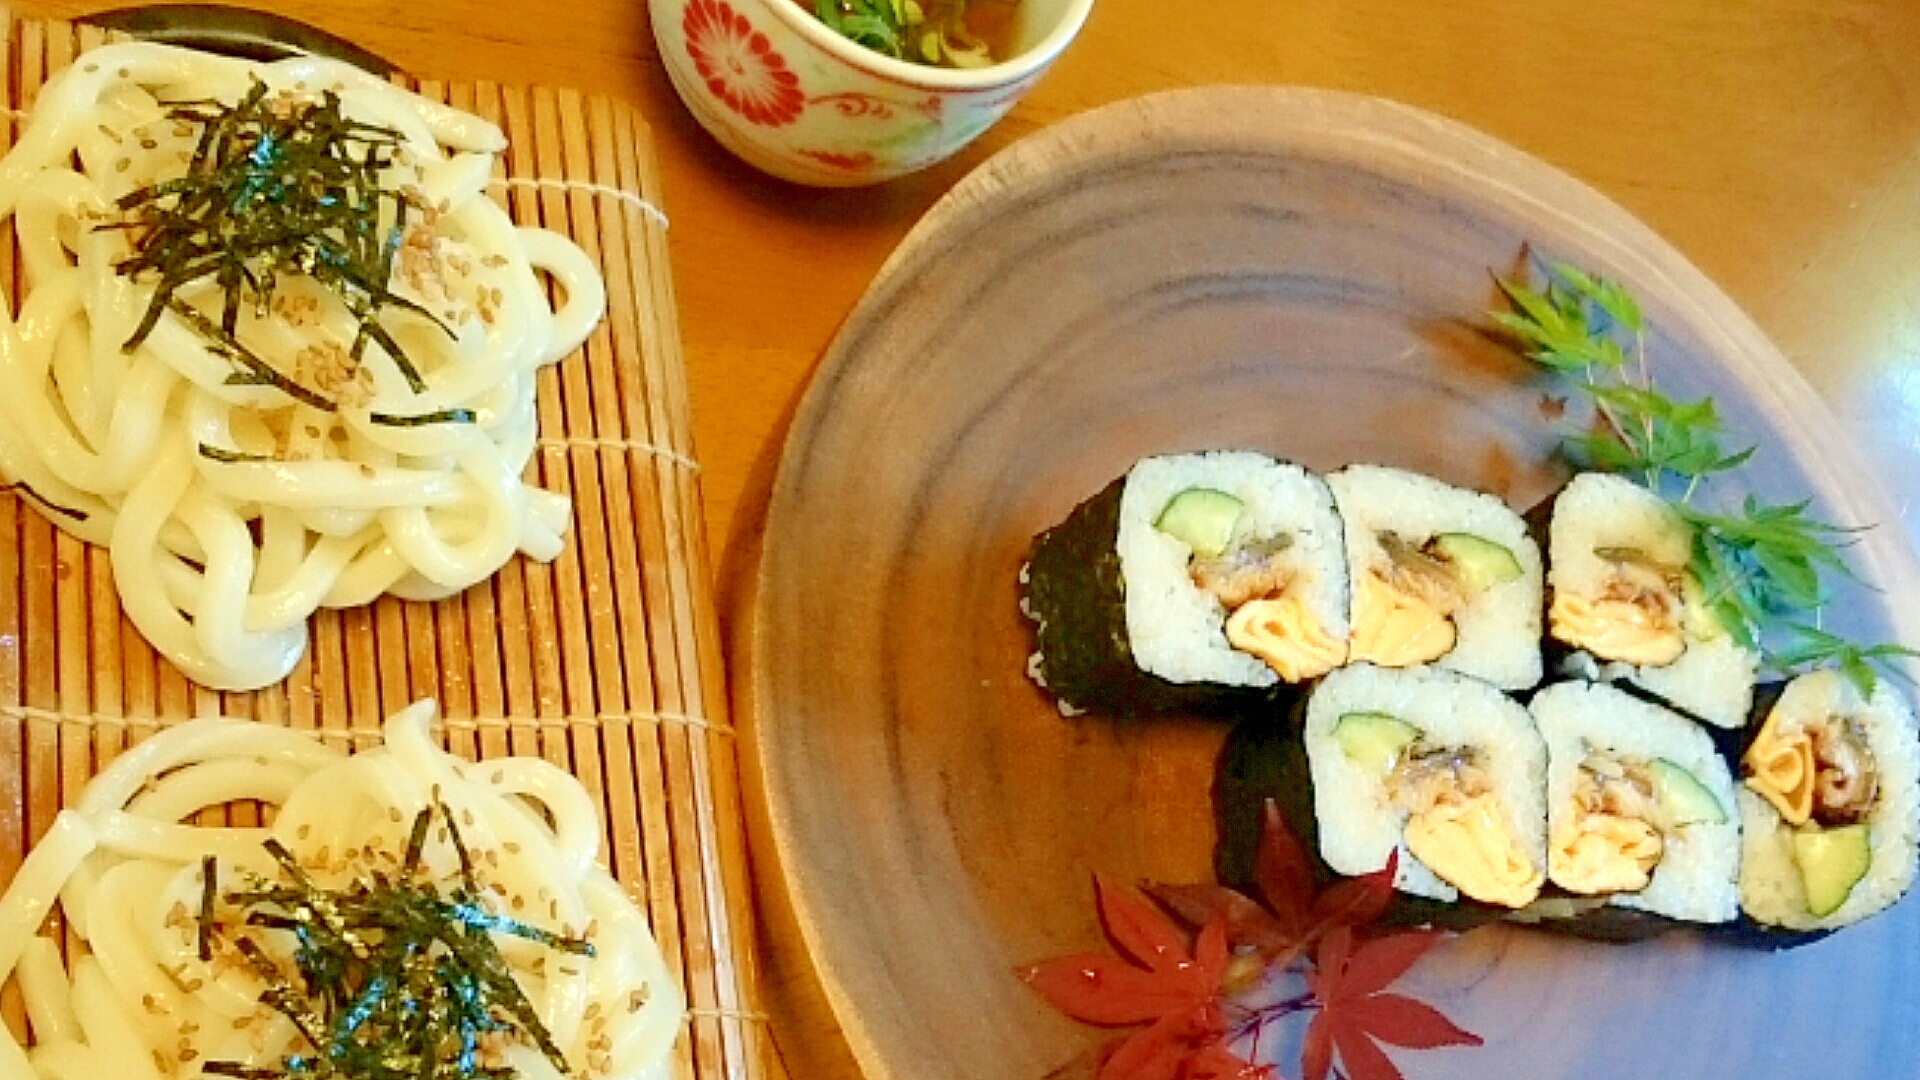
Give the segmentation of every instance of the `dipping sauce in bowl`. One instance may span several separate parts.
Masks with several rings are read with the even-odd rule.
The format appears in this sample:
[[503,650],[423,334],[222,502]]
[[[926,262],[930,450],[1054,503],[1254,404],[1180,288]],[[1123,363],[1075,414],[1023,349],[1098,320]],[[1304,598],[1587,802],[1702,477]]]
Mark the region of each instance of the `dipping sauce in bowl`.
[[[997,121],[1033,86],[1083,24],[1093,0],[971,0],[980,9],[968,23],[991,52],[984,66],[935,66],[886,55],[833,30],[797,0],[655,0],[650,9],[658,49],[676,91],[702,126],[738,157],[773,176],[813,186],[860,186],[896,178],[947,158]],[[924,40],[907,40],[905,49],[924,56]]]

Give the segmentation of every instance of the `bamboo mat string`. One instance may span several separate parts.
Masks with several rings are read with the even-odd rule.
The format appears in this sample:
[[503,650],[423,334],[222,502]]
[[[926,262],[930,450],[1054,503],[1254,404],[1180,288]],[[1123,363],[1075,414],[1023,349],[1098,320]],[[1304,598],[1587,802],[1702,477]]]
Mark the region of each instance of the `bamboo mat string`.
[[595,182],[578,180],[563,180],[540,177],[512,177],[492,180],[490,187],[521,188],[536,190],[578,191],[612,198],[633,205],[662,228],[668,228],[670,223],[664,211],[637,193]]
[[[539,374],[539,434],[528,478],[574,502],[563,554],[549,565],[515,558],[493,579],[433,604],[382,598],[368,608],[320,611],[312,621],[307,652],[285,683],[251,694],[200,690],[155,653],[121,613],[107,553],[66,537],[18,495],[0,490],[0,761],[0,809],[1,880],[94,774],[136,741],[194,716],[222,714],[304,730],[340,749],[377,745],[385,716],[413,700],[432,696],[442,704],[435,735],[455,754],[473,761],[513,754],[538,755],[576,774],[603,810],[602,858],[648,918],[691,1007],[667,1074],[678,1080],[760,1080],[778,1075],[758,988],[734,730],[727,713],[687,398],[650,128],[630,105],[577,92],[417,81],[418,92],[497,122],[511,139],[488,191],[519,223],[565,233],[599,263],[608,281],[608,316],[579,351]],[[8,78],[0,84],[0,114],[19,121],[43,82],[105,36],[67,23],[15,19],[0,6]],[[0,289],[19,311],[18,253],[9,222],[0,222]],[[259,807],[208,810],[208,823],[257,824]],[[0,1014],[25,1033],[17,995],[0,994]],[[13,142],[18,125],[0,123],[0,151]]]
[[691,472],[700,472],[701,466],[693,458],[672,449],[646,442],[629,439],[578,435],[564,435],[552,437],[540,437],[536,444],[545,449],[579,448],[593,450],[607,450],[638,453],[659,458]]

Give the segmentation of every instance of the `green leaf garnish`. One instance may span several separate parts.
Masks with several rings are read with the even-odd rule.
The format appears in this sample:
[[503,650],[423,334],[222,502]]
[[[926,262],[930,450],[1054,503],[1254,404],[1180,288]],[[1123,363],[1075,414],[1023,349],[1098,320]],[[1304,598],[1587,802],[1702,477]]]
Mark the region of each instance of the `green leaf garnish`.
[[[1720,446],[1721,423],[1711,398],[1679,403],[1655,390],[1646,376],[1642,312],[1619,285],[1562,263],[1552,265],[1545,290],[1536,290],[1521,282],[1495,279],[1515,310],[1489,313],[1491,318],[1525,347],[1527,356],[1548,369],[1569,376],[1578,375],[1600,421],[1598,429],[1568,439],[1568,455],[1582,467],[1642,476],[1644,485],[1659,493],[1664,478],[1675,477],[1691,490],[1703,477],[1740,466],[1753,454],[1751,448],[1729,453]],[[1625,346],[1615,338],[1616,332],[1630,336]],[[1640,381],[1636,383],[1628,372],[1637,366]],[[1636,363],[1628,364],[1629,346]]]
[[1826,601],[1821,574],[1828,570],[1850,578],[1853,572],[1835,548],[1852,542],[1844,538],[1856,530],[1823,523],[1805,514],[1810,501],[1775,505],[1763,504],[1749,494],[1738,514],[1713,514],[1681,503],[1675,507],[1693,529],[1694,555],[1689,567],[1700,583],[1707,603],[1724,627],[1749,648],[1757,648],[1762,631],[1771,619],[1819,609]]
[[1550,272],[1579,296],[1601,309],[1618,325],[1631,333],[1638,334],[1643,330],[1642,314],[1637,304],[1625,290],[1614,282],[1593,276],[1567,263],[1554,263]]
[[[1870,695],[1876,666],[1920,654],[1891,643],[1863,648],[1801,622],[1786,623],[1797,643],[1781,651],[1768,651],[1763,639],[1770,627],[1820,609],[1829,600],[1824,581],[1827,573],[1857,579],[1840,552],[1859,529],[1825,523],[1807,514],[1810,500],[1770,505],[1748,495],[1738,513],[1712,513],[1693,505],[1692,498],[1705,479],[1746,465],[1755,449],[1724,450],[1720,418],[1711,397],[1689,402],[1672,400],[1655,388],[1646,367],[1643,313],[1619,284],[1560,262],[1548,266],[1544,289],[1496,278],[1512,310],[1489,312],[1490,319],[1519,343],[1527,357],[1583,389],[1594,408],[1595,427],[1565,437],[1563,451],[1579,466],[1630,476],[1673,506],[1694,532],[1688,570],[1700,587],[1700,604],[1742,646],[1761,653],[1769,665],[1789,673],[1814,664],[1832,664]],[[1676,497],[1662,489],[1669,478],[1685,485]]]
[[1787,678],[1813,668],[1833,666],[1849,679],[1864,698],[1871,697],[1877,685],[1876,667],[1904,681],[1913,682],[1908,674],[1892,662],[1898,659],[1920,659],[1920,651],[1889,643],[1863,647],[1812,625],[1793,623],[1788,628],[1797,641],[1791,647],[1771,653],[1767,665]]

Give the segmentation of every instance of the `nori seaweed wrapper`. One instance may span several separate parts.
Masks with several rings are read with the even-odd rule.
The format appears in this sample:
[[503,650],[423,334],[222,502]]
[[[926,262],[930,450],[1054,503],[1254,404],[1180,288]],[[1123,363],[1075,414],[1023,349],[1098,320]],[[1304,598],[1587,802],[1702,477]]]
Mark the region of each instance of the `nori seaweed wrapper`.
[[1074,509],[1064,521],[1036,537],[1021,579],[1020,610],[1035,624],[1036,654],[1029,673],[1068,710],[1122,717],[1181,713],[1233,718],[1274,699],[1275,689],[1172,682],[1140,669],[1134,659],[1126,626],[1125,589],[1117,546],[1121,499],[1126,479],[1124,475]]

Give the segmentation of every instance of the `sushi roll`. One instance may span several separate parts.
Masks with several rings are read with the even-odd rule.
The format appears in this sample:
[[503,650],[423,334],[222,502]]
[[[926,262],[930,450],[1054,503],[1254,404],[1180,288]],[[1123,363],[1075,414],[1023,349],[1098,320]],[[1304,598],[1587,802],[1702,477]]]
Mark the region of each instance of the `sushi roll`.
[[1740,832],[1731,773],[1707,732],[1681,715],[1606,684],[1569,682],[1552,685],[1536,694],[1529,706],[1547,748],[1546,791],[1549,880],[1559,889],[1576,896],[1606,898],[1611,905],[1691,922],[1722,923],[1737,917]]
[[1588,472],[1575,477],[1552,501],[1548,545],[1548,635],[1573,652],[1566,669],[1579,676],[1629,683],[1695,717],[1720,727],[1740,728],[1751,708],[1759,656],[1732,638],[1700,600],[1698,583],[1688,570],[1693,540],[1691,528],[1663,499],[1622,477]]
[[1739,765],[1744,779],[1737,797],[1744,835],[1739,890],[1742,909],[1758,925],[1790,931],[1832,930],[1857,922],[1890,907],[1912,885],[1920,853],[1920,737],[1913,714],[1899,693],[1882,679],[1867,698],[1841,673],[1824,669],[1794,678],[1762,720]]
[[1360,662],[1328,675],[1314,690],[1307,706],[1303,736],[1311,779],[1320,854],[1338,874],[1355,875],[1381,870],[1396,847],[1402,850],[1395,885],[1406,892],[1444,902],[1464,897],[1508,909],[1522,908],[1537,896],[1546,872],[1545,792],[1546,748],[1526,710],[1487,683],[1436,668],[1387,669]]
[[1529,689],[1541,680],[1542,572],[1540,554],[1522,518],[1498,499],[1403,470],[1355,464],[1328,477],[1345,530],[1345,546],[1352,586],[1350,658],[1392,668],[1427,663],[1483,679],[1507,690]]
[[1250,452],[1218,451],[1146,458],[1036,541],[1022,578],[1022,610],[1036,625],[1037,646],[1028,671],[1069,712],[1091,710],[1130,715],[1177,709],[1231,709],[1251,693],[1316,677],[1345,661],[1348,589],[1338,516],[1325,481],[1299,467]]

